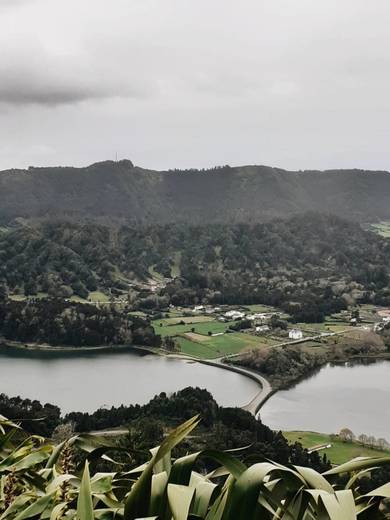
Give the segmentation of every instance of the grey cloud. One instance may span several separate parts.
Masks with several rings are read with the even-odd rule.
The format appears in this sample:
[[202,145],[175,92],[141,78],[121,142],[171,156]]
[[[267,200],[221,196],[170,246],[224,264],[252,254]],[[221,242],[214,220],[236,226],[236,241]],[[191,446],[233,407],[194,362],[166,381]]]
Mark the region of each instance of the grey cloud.
[[0,84],[0,103],[12,105],[40,105],[55,106],[63,104],[71,104],[91,100],[108,99],[117,97],[128,98],[137,98],[144,97],[144,92],[125,87],[119,88],[115,85],[83,84],[83,82],[61,82],[49,77],[30,77],[26,83],[26,77],[20,75],[7,78],[7,80]]
[[23,165],[44,163],[86,163],[120,154],[152,167],[205,166],[221,163],[265,163],[292,168],[317,168],[358,166],[386,169],[390,166],[388,110],[390,106],[389,30],[390,4],[388,0],[248,0],[115,0],[0,0],[1,11],[0,24],[0,144],[0,167],[15,166],[15,156]]
[[27,105],[32,104],[53,106],[76,103],[83,101],[114,98],[118,97],[139,99],[149,95],[152,87],[139,80],[124,77],[120,77],[103,65],[91,62],[90,58],[72,59],[54,56],[46,53],[41,48],[36,48],[30,53],[15,53],[13,61],[0,60],[0,103],[14,105]]
[[0,86],[0,103],[15,105],[37,104],[53,106],[61,104],[65,104],[78,102],[99,97],[96,92],[84,90],[76,87],[70,88],[53,87],[47,88],[47,85],[36,85],[25,88],[22,84],[14,83],[8,87],[6,86]]

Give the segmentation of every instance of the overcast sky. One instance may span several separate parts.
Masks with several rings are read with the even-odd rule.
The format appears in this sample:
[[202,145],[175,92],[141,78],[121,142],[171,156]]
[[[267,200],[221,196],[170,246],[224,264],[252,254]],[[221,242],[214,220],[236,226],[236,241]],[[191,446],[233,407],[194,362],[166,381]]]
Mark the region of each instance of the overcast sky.
[[205,167],[218,164],[266,164],[291,169],[359,167],[373,169],[390,169],[390,0],[0,0],[0,169],[33,165],[84,165],[104,159],[128,158],[140,166],[162,169],[177,167]]

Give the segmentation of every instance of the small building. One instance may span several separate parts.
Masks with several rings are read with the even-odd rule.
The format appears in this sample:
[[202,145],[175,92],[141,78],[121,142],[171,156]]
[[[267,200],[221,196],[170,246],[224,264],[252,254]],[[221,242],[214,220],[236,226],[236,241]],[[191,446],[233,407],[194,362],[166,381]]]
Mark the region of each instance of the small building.
[[289,338],[294,340],[298,340],[303,338],[303,334],[302,330],[298,329],[291,329],[289,332]]
[[271,315],[267,315],[266,313],[254,313],[246,316],[247,319],[250,320],[264,323],[270,319]]
[[256,326],[255,329],[256,333],[257,333],[261,334],[269,331],[270,329],[271,328],[267,325],[263,325],[259,326]]
[[228,311],[225,313],[225,317],[230,319],[235,320],[241,319],[245,317],[245,313],[235,310],[230,310],[232,311]]

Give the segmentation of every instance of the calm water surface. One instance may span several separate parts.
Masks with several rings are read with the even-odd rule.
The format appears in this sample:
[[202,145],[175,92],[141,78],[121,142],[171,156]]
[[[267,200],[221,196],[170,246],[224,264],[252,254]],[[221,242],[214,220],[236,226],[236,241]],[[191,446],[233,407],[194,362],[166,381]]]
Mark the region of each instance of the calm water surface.
[[273,429],[292,430],[307,430],[328,433],[334,433],[347,426],[357,435],[362,433],[387,438],[390,442],[390,361],[381,361],[372,363],[337,366],[326,366],[313,376],[301,382],[288,390],[278,392],[268,400],[260,412],[261,420]]
[[0,392],[12,396],[20,396],[59,405],[63,412],[76,411],[93,411],[102,406],[126,404],[144,404],[157,394],[164,391],[168,393],[190,386],[196,386],[208,389],[220,405],[229,406],[240,406],[249,402],[259,389],[256,383],[242,375],[197,363],[191,363],[176,359],[169,359],[152,355],[140,355],[129,352],[47,353],[13,351],[0,352]]

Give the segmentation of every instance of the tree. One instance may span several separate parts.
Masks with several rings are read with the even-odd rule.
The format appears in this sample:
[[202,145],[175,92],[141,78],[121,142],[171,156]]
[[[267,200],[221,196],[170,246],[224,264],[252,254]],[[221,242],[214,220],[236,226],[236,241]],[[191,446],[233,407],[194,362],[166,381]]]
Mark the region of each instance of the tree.
[[353,433],[350,429],[346,428],[344,428],[340,430],[339,434],[339,438],[344,442],[353,442],[354,438],[354,434]]
[[276,329],[278,328],[283,330],[287,330],[288,325],[287,321],[280,319],[280,318],[277,314],[273,314],[271,317],[270,321],[270,325],[272,329]]
[[388,448],[389,444],[386,439],[382,438],[378,438],[376,442],[377,447],[382,450],[384,450]]
[[33,279],[28,279],[24,284],[24,292],[26,296],[32,295],[36,295],[37,294],[38,288],[35,280]]
[[180,351],[180,346],[178,342],[174,340],[175,339],[169,336],[166,336],[163,341],[163,348],[171,352],[175,352]]
[[359,442],[364,446],[367,446],[368,442],[368,436],[365,434],[360,434],[358,437]]
[[0,283],[0,303],[5,301],[7,299],[8,295],[8,291],[7,287],[5,283]]

